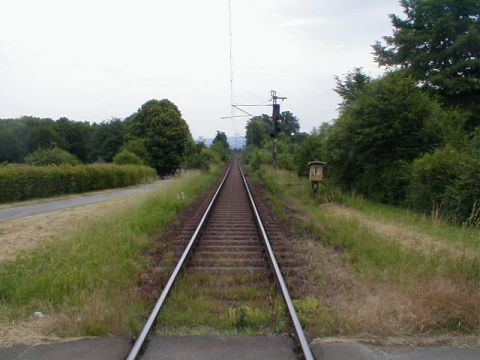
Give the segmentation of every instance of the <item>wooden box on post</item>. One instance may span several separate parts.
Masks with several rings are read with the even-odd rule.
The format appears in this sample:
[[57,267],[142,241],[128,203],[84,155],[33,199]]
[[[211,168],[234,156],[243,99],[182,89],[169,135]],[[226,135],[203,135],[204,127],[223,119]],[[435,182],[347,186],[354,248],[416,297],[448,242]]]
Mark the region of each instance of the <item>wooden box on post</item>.
[[308,163],[309,167],[309,180],[312,182],[321,182],[323,181],[324,167],[325,167],[327,163],[326,162],[318,161],[313,161]]
[[325,167],[327,163],[326,162],[318,161],[312,161],[308,163],[309,167],[309,179],[312,185],[312,188],[315,193],[317,192],[318,188],[320,182],[323,182],[324,172],[324,167]]

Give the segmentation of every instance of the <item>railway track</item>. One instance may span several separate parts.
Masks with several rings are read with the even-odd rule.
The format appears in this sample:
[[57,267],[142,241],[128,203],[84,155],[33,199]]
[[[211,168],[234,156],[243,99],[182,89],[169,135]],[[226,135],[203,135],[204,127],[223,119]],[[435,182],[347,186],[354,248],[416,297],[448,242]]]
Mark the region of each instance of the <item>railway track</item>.
[[[195,222],[195,226],[187,224],[184,230],[175,240],[173,247],[173,253],[177,263],[141,332],[127,357],[127,360],[139,359],[147,346],[149,336],[154,333],[154,326],[157,321],[160,328],[169,325],[183,310],[175,309],[176,304],[183,301],[200,301],[200,304],[209,304],[214,311],[198,317],[198,321],[208,321],[218,327],[222,328],[222,318],[220,314],[232,309],[237,312],[234,315],[240,328],[247,312],[254,314],[268,314],[262,318],[263,322],[275,327],[281,317],[285,318],[285,311],[297,342],[299,358],[314,359],[293,305],[284,277],[293,273],[300,263],[288,253],[289,245],[275,234],[275,224],[268,222],[268,227],[273,234],[273,242],[269,239],[246,179],[236,159],[226,172],[201,216],[192,217],[190,223]],[[279,260],[282,265],[282,271],[279,265]],[[181,309],[189,308],[183,305]],[[202,306],[198,305],[198,312]]]

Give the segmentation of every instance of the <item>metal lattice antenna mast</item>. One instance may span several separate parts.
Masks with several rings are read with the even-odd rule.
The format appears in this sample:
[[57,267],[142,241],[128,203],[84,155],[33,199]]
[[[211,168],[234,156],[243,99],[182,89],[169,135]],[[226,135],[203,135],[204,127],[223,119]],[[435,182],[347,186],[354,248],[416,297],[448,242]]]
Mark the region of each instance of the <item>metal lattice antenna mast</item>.
[[229,22],[229,50],[230,72],[230,82],[231,102],[231,106],[230,108],[232,123],[234,122],[233,118],[234,112],[234,106],[233,108],[234,100],[234,82],[233,61],[232,47],[233,43],[232,24],[232,11],[231,0],[228,0]]

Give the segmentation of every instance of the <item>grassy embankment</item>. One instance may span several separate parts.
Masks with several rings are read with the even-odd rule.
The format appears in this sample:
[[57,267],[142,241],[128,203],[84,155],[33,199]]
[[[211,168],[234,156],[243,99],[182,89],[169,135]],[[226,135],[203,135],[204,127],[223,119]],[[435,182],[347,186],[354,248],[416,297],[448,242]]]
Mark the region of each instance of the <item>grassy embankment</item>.
[[269,192],[267,196],[278,216],[285,219],[294,213],[298,223],[294,230],[302,237],[308,234],[313,240],[306,240],[304,246],[309,252],[311,276],[308,296],[297,301],[297,306],[311,336],[340,336],[382,339],[392,337],[470,335],[478,335],[480,328],[480,237],[478,230],[459,227],[402,209],[367,201],[357,196],[343,194],[335,189],[322,189],[317,199],[311,198],[309,182],[285,171],[265,168],[254,176],[266,185]]
[[[29,327],[33,312],[41,312],[47,316],[44,320],[46,327],[39,330],[40,335],[75,336],[136,333],[150,304],[145,303],[138,292],[139,279],[149,266],[149,261],[145,254],[152,245],[151,236],[161,230],[168,223],[174,220],[176,215],[216,181],[221,173],[219,168],[206,173],[193,173],[170,183],[134,204],[116,209],[107,216],[100,219],[93,219],[75,228],[62,239],[22,254],[14,260],[0,264],[0,334],[10,331],[9,326],[14,322],[20,327]],[[185,197],[176,197],[179,192],[184,192]]]

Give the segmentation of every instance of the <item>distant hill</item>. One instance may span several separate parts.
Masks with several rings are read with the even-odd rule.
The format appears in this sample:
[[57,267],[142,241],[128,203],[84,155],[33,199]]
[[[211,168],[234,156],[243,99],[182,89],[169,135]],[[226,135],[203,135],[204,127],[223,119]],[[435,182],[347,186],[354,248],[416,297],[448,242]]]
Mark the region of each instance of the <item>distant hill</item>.
[[[244,136],[234,136],[232,137],[227,137],[227,142],[228,140],[229,146],[233,149],[242,149],[244,146],[245,148],[246,140]],[[206,145],[209,146],[213,143],[213,138],[204,138],[200,137],[196,139],[196,142],[205,142]]]

